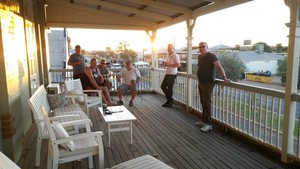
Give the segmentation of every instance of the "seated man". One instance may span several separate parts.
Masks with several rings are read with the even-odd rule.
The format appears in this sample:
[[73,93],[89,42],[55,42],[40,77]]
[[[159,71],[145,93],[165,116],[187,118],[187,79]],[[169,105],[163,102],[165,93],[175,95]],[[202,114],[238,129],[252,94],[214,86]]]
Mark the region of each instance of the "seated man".
[[126,68],[120,71],[117,75],[117,81],[120,82],[122,77],[124,79],[125,83],[121,85],[117,88],[117,92],[119,99],[118,103],[121,105],[123,104],[122,97],[124,91],[130,90],[131,94],[131,98],[129,104],[129,106],[133,106],[133,101],[135,97],[137,94],[136,84],[139,82],[141,76],[139,70],[131,65],[131,61],[126,61]]
[[96,67],[97,64],[96,59],[92,58],[90,63],[90,67],[86,67],[84,71],[84,72],[80,78],[82,85],[83,89],[85,90],[94,89],[101,90],[102,92],[102,101],[108,105],[110,106],[114,104],[111,101],[109,92],[106,86],[99,86],[96,81],[104,83],[103,82],[104,78],[102,76],[99,71]]
[[96,67],[99,69],[100,73],[104,78],[104,82],[99,85],[101,86],[105,86],[108,88],[109,92],[112,87],[112,83],[113,82],[109,81],[110,75],[110,73],[106,65],[106,61],[107,60],[103,59],[99,62],[101,63]]

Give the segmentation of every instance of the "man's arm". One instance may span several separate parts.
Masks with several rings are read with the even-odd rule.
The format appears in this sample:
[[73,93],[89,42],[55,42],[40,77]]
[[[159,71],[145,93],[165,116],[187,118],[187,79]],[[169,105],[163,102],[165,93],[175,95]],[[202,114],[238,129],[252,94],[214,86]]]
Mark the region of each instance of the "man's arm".
[[81,60],[75,61],[74,62],[71,55],[68,61],[68,65],[74,66],[82,64],[82,61]]
[[212,63],[214,64],[214,65],[218,71],[222,76],[223,80],[226,82],[230,82],[230,78],[229,80],[226,76],[226,74],[222,66],[218,60]]
[[175,63],[172,64],[168,62],[166,64],[167,67],[181,67],[180,62],[179,55],[175,54],[174,57]]

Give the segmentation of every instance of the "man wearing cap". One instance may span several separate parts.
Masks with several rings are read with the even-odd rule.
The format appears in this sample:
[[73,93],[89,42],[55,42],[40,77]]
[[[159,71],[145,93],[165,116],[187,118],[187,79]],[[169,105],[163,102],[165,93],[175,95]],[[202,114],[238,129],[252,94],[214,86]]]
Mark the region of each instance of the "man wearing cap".
[[125,62],[126,64],[126,68],[122,70],[118,73],[116,77],[118,82],[121,82],[121,78],[123,78],[125,82],[125,83],[121,85],[117,88],[117,92],[119,99],[118,103],[121,105],[123,104],[122,97],[124,91],[130,90],[131,94],[131,98],[129,102],[129,106],[133,106],[133,101],[137,94],[137,90],[136,87],[141,77],[141,75],[138,69],[132,66],[131,61],[129,60]]
[[83,73],[86,66],[86,62],[87,62],[86,58],[81,53],[81,49],[80,45],[76,45],[75,48],[75,53],[73,53],[70,57],[68,61],[68,65],[74,66],[73,67],[73,79],[79,79]]

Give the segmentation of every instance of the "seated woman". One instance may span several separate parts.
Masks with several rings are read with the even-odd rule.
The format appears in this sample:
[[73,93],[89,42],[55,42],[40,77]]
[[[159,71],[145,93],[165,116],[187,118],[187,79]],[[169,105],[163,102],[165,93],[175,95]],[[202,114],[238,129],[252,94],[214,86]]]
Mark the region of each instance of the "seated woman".
[[109,92],[107,88],[107,87],[98,85],[97,82],[98,81],[102,83],[104,79],[97,68],[96,69],[97,64],[96,59],[92,58],[90,63],[90,67],[86,67],[83,74],[80,78],[82,85],[82,86],[84,90],[94,89],[101,90],[102,92],[102,98],[103,102],[110,106],[113,105],[112,101],[111,101]]

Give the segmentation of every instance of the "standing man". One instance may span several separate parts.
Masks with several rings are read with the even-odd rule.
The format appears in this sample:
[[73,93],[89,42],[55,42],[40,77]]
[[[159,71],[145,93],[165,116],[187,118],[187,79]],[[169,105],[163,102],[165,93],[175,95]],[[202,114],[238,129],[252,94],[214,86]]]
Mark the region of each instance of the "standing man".
[[161,106],[165,107],[172,107],[173,103],[174,103],[174,99],[172,98],[173,94],[173,87],[175,80],[177,76],[177,68],[180,67],[180,62],[179,55],[176,54],[174,48],[172,44],[168,44],[168,49],[167,47],[168,52],[168,56],[167,61],[163,63],[166,68],[166,74],[162,82],[161,87],[161,88],[164,93],[166,97],[167,101],[166,103]]
[[198,84],[200,99],[203,111],[202,114],[202,121],[196,122],[196,125],[202,127],[200,131],[207,132],[211,130],[212,130],[211,113],[211,102],[212,102],[211,98],[213,90],[215,83],[215,68],[217,69],[220,74],[221,74],[223,79],[226,83],[231,81],[226,77],[226,76],[225,72],[223,68],[217,58],[213,53],[208,52],[208,47],[206,42],[200,42],[199,44],[199,48],[200,54],[198,57],[198,71],[197,69]]
[[74,66],[73,67],[73,79],[79,79],[83,73],[86,66],[86,62],[87,62],[86,58],[81,53],[81,49],[80,45],[76,45],[75,48],[75,53],[73,53],[70,57],[68,61],[68,65]]

